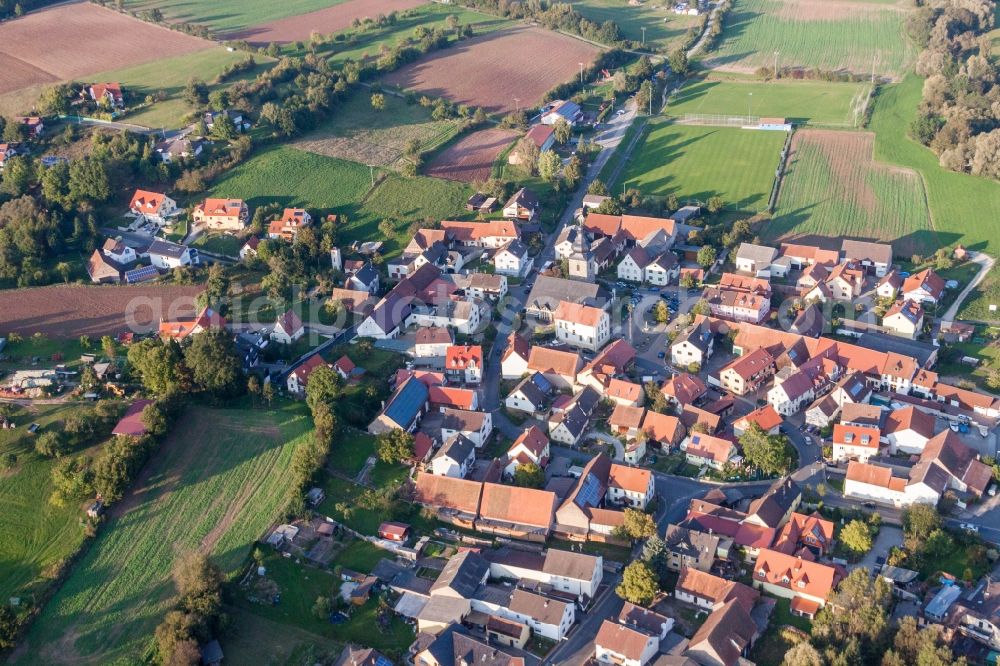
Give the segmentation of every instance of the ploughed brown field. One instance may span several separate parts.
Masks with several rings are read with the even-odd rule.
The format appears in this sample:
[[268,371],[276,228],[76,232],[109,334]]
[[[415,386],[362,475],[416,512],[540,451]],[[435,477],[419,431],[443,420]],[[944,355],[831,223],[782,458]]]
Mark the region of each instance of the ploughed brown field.
[[79,79],[85,80],[88,75],[206,49],[214,46],[211,42],[144,22],[88,2],[75,2],[46,8],[0,24],[0,94],[42,83]]
[[448,48],[435,52],[384,77],[385,84],[415,91],[434,97],[444,97],[455,103],[485,108],[488,112],[506,112],[538,105],[547,91],[579,75],[581,61],[586,66],[594,61],[599,49],[583,41],[538,28],[527,27],[501,30],[460,42]]
[[497,157],[518,135],[517,131],[492,128],[471,133],[466,135],[435,156],[426,169],[426,175],[446,179],[467,182],[488,180],[491,175],[492,166]]
[[324,9],[257,25],[226,36],[231,39],[243,39],[255,44],[277,43],[282,44],[308,39],[313,32],[328,34],[342,31],[350,27],[355,19],[374,18],[380,14],[387,15],[394,11],[402,11],[426,4],[428,0],[347,0],[347,1]]
[[[163,318],[190,316],[196,311],[195,299],[204,286],[143,285],[135,286],[103,286],[57,285],[52,286],[0,291],[0,337],[15,331],[25,337],[40,332],[51,338],[75,339],[82,335],[94,336],[113,335],[133,329],[137,332],[146,332]],[[137,327],[130,326],[130,314]]]

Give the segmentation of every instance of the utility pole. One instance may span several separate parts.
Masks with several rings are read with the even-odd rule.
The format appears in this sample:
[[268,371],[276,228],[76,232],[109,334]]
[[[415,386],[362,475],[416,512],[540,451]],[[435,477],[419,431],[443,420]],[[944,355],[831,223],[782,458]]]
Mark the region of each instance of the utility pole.
[[370,169],[371,180],[371,184],[374,189],[375,184],[374,175],[374,166],[372,165],[368,165]]
[[580,80],[581,86],[583,83],[583,72],[584,64],[583,62],[579,62],[580,70]]
[[749,94],[748,92],[748,113],[747,124],[749,125],[751,121],[750,119],[751,117],[752,94],[752,92],[751,91]]
[[644,25],[642,28],[641,26],[642,36],[642,45],[644,48],[645,44],[645,40],[646,28]]
[[776,81],[778,77],[777,72],[777,60],[779,53],[780,52],[776,50],[774,53],[774,78]]
[[513,98],[515,102],[516,112],[519,112],[519,98],[515,98],[517,97]]

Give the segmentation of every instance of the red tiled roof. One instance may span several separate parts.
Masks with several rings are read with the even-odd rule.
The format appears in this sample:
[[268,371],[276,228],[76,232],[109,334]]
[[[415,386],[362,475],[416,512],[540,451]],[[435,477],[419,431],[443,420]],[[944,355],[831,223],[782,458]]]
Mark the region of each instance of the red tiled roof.
[[552,524],[555,509],[558,501],[555,492],[489,483],[484,483],[480,508],[480,516],[484,519],[547,528]]
[[705,393],[707,389],[704,383],[696,376],[686,373],[681,373],[665,381],[661,388],[662,393],[669,397],[673,397],[679,404],[684,405],[689,404]]
[[745,424],[741,427],[748,427],[750,423],[756,423],[760,428],[766,432],[776,427],[780,426],[783,422],[782,418],[770,404],[768,404],[751,412],[735,422],[738,424]]
[[658,442],[675,442],[682,425],[680,421],[676,416],[660,414],[652,411],[646,411],[642,424],[642,429],[649,439]]
[[832,591],[838,579],[837,570],[832,567],[764,548],[758,556],[753,569],[753,580],[766,582],[789,590],[797,595],[804,594],[825,600]]
[[530,350],[528,358],[528,370],[544,373],[551,372],[565,377],[576,378],[580,358],[577,353],[562,351],[534,345]]
[[453,345],[446,350],[445,367],[448,370],[463,370],[469,367],[477,367],[482,369],[483,365],[483,355],[481,346]]
[[945,289],[945,280],[932,270],[929,268],[912,275],[905,279],[901,291],[905,294],[922,289],[928,292],[928,294],[936,300],[942,296]]
[[541,456],[549,442],[548,438],[538,426],[532,425],[521,433],[508,450],[512,451],[519,446],[522,446],[533,453],[537,459]]
[[833,444],[838,445],[867,448],[877,451],[879,447],[880,431],[878,428],[871,427],[836,424],[833,429],[833,435],[832,440]]
[[146,406],[153,403],[153,400],[137,400],[130,405],[121,419],[111,433],[117,435],[140,437],[146,434],[146,427],[142,419],[142,412]]
[[165,194],[137,189],[133,195],[129,209],[143,214],[159,212],[165,197]]
[[630,661],[638,662],[651,638],[648,634],[620,624],[615,623],[605,618],[595,638],[595,644],[600,647],[624,658]]
[[483,483],[419,472],[416,477],[414,501],[421,504],[458,511],[469,514],[476,514],[479,509],[481,496],[483,489]]
[[647,493],[649,486],[652,475],[650,471],[646,469],[635,468],[617,464],[612,464],[610,469],[608,481],[608,486],[631,492]]
[[566,301],[561,300],[553,315],[553,319],[557,321],[561,320],[596,328],[600,322],[607,314],[603,309]]

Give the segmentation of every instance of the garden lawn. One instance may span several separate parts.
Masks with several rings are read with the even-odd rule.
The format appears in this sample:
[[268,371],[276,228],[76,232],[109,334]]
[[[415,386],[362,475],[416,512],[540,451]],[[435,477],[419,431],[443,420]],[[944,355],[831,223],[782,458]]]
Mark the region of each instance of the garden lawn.
[[[464,184],[423,177],[409,178],[374,168],[375,188],[372,187],[372,170],[363,165],[283,146],[263,150],[225,175],[213,188],[212,196],[245,198],[251,208],[270,203],[278,203],[287,207],[301,206],[321,215],[331,212],[344,217],[339,228],[338,243],[345,245],[355,241],[381,240],[387,243],[381,254],[388,258],[397,255],[409,240],[408,229],[413,222],[469,217],[463,206],[472,190]],[[378,228],[382,220],[388,220],[396,230],[387,239]]]
[[601,24],[610,20],[617,24],[625,38],[641,43],[643,39],[643,27],[645,27],[645,44],[647,48],[666,53],[676,48],[689,28],[696,25],[701,21],[700,17],[674,14],[669,3],[643,3],[637,6],[631,6],[619,0],[575,0],[570,4],[584,17],[596,23]]
[[[374,597],[361,607],[353,607],[346,609],[351,618],[343,624],[334,624],[313,614],[312,609],[318,597],[335,597],[339,592],[342,582],[333,572],[301,565],[270,550],[263,563],[267,570],[266,577],[278,585],[281,598],[278,604],[252,603],[242,589],[235,592],[237,606],[243,610],[271,621],[296,627],[328,639],[333,639],[344,643],[351,642],[396,654],[403,652],[415,638],[413,630],[401,619],[393,614],[388,631],[383,631],[376,622],[378,600]],[[390,557],[390,553],[378,549],[362,540],[353,539],[333,561],[331,565],[366,573],[383,557]]]
[[188,407],[129,494],[113,512],[101,534],[30,629],[24,654],[16,663],[61,663],[92,664],[139,659],[148,648],[154,629],[169,608],[175,589],[169,574],[178,555],[196,549],[206,550],[227,575],[234,575],[246,557],[247,550],[279,514],[286,499],[293,451],[308,438],[311,425],[303,404],[284,403],[273,411],[230,410]]
[[295,16],[322,9],[342,2],[345,0],[285,0],[278,2],[271,0],[220,0],[193,2],[189,0],[126,0],[124,7],[130,11],[141,12],[156,9],[161,10],[167,19],[174,22],[185,22],[208,26],[214,31],[223,32],[230,32],[291,16]]
[[904,33],[905,11],[898,7],[879,7],[880,3],[855,3],[849,10],[846,2],[823,12],[822,3],[801,2],[797,0],[737,0],[725,20],[720,43],[703,61],[706,67],[752,74],[757,68],[774,66],[776,50],[778,67],[818,68],[824,70],[844,70],[865,74],[870,73],[874,63],[876,74],[901,78],[917,52]]
[[[27,434],[27,427],[34,422],[42,426],[39,432],[79,410],[79,405],[41,405],[31,408],[16,408],[12,416],[16,429],[0,429],[0,502],[4,508],[0,515],[0,601],[14,596],[28,597],[42,591],[50,581],[43,574],[77,551],[85,539],[81,520],[84,514],[84,501],[70,501],[65,507],[58,507],[48,502],[53,489],[51,473],[60,461],[41,456],[34,451],[35,435]],[[8,454],[16,455],[16,464],[10,471],[5,467]],[[98,446],[73,455],[96,455]]]
[[251,78],[273,65],[274,59],[256,53],[253,57],[258,63],[255,68],[219,83],[213,83],[225,67],[245,59],[248,53],[241,51],[231,52],[220,46],[205,50],[127,68],[97,74],[90,78],[94,81],[116,81],[121,83],[137,103],[141,103],[146,96],[163,93],[167,98],[125,116],[122,121],[148,127],[172,129],[181,127],[189,121],[194,109],[184,98],[183,92],[186,85],[193,77],[209,83],[209,90],[224,89],[237,80]]
[[627,188],[638,188],[643,194],[663,196],[674,194],[683,202],[694,201],[705,202],[713,196],[722,197],[728,209],[744,212],[758,212],[766,208],[781,150],[786,138],[785,132],[746,130],[734,128],[680,125],[667,122],[650,121],[620,178],[607,186],[612,191],[620,191],[623,182]]
[[729,79],[709,76],[705,78],[692,80],[669,100],[665,111],[666,115],[682,118],[687,114],[710,114],[745,118],[748,111],[753,116],[783,118],[796,124],[827,125],[855,127],[860,119],[860,111],[870,89],[869,84],[816,81],[803,81],[783,80],[775,82]]
[[359,430],[354,430],[343,427],[337,440],[335,452],[330,458],[329,465],[330,469],[352,477],[360,472],[369,456],[375,455],[375,437]]
[[751,652],[752,660],[761,666],[779,666],[783,661],[785,652],[793,646],[781,636],[781,627],[789,625],[803,631],[808,635],[811,629],[811,623],[808,619],[793,615],[790,611],[790,600],[778,598],[768,629],[755,645]]

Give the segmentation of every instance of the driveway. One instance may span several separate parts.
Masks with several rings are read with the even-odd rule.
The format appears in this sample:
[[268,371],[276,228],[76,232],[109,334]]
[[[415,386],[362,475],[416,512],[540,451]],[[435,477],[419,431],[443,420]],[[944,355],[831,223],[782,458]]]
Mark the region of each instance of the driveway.
[[980,270],[970,283],[963,289],[948,309],[940,318],[941,321],[954,321],[959,309],[970,292],[977,287],[993,267],[995,263],[994,258],[982,252],[969,252],[969,260],[980,265]]
[[861,567],[865,567],[872,571],[876,571],[876,559],[879,557],[887,557],[891,548],[897,546],[901,546],[903,542],[903,532],[901,528],[894,525],[883,524],[870,551],[864,557],[860,562],[847,566],[851,570]]
[[622,442],[617,438],[610,435],[610,434],[595,430],[591,430],[587,435],[587,439],[600,441],[612,446],[613,446],[615,452],[613,460],[617,461],[623,461],[625,451]]

